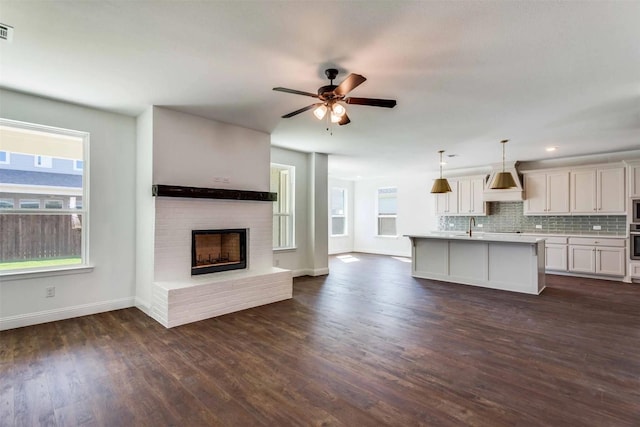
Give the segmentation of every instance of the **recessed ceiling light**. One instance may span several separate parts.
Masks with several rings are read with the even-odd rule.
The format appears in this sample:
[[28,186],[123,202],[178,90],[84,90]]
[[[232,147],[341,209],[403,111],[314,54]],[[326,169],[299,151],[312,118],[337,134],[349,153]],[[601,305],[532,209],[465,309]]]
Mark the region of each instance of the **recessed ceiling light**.
[[557,150],[559,148],[556,146],[551,146],[544,149],[548,152],[553,152]]

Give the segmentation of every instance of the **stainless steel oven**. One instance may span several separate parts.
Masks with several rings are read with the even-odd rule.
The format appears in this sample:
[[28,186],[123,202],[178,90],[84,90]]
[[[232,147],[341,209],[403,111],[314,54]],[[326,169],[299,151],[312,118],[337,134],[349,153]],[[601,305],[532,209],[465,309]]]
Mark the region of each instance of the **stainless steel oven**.
[[631,202],[631,222],[634,224],[640,224],[640,199],[632,199]]
[[633,260],[640,260],[640,224],[630,224],[630,258]]

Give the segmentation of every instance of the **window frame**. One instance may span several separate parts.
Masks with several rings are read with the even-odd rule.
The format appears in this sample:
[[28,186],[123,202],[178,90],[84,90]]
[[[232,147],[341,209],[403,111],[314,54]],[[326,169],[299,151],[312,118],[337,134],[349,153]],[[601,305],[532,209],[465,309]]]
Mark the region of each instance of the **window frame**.
[[[53,167],[53,157],[49,156],[41,155],[34,155],[34,167],[38,168],[47,169],[52,169]],[[38,159],[40,158],[42,164],[38,164]]]
[[[375,206],[375,215],[376,219],[375,224],[375,236],[383,238],[396,238],[399,236],[398,232],[397,223],[397,219],[398,215],[397,212],[398,190],[398,186],[387,186],[383,187],[379,187],[376,189]],[[380,190],[386,190],[388,189],[395,189],[396,207],[396,214],[380,214]],[[395,222],[395,228],[396,234],[380,234],[380,218],[394,218]]]
[[[84,160],[73,159],[73,170],[76,171],[84,171]],[[78,162],[82,162],[82,167],[78,167]]]
[[[330,215],[330,237],[346,237],[349,235],[348,230],[348,191],[347,187],[331,187],[329,194],[330,194],[330,201],[329,205]],[[339,215],[333,213],[333,196],[332,192],[335,190],[342,190],[343,208],[343,214]],[[343,233],[339,234],[333,234],[333,218],[343,218]]]
[[[13,278],[45,277],[63,274],[70,274],[90,271],[94,268],[90,263],[90,214],[89,210],[90,202],[90,136],[89,132],[68,129],[33,123],[8,119],[0,117],[0,127],[11,127],[28,131],[41,132],[81,139],[83,153],[82,188],[82,209],[72,209],[64,208],[64,201],[62,209],[55,208],[51,209],[20,209],[20,199],[14,209],[1,209],[0,214],[41,214],[78,215],[82,216],[81,243],[80,255],[81,259],[80,264],[65,264],[53,267],[36,267],[20,269],[0,270],[0,277]],[[53,165],[53,158],[49,156],[42,156],[51,158],[51,168]],[[34,166],[37,161],[37,155],[34,155]],[[40,206],[45,206],[43,205],[39,199]]]
[[[279,187],[277,192],[278,196],[278,200],[274,204],[273,218],[288,218],[287,222],[287,228],[286,232],[290,237],[289,241],[283,246],[276,246],[275,241],[272,241],[272,248],[274,251],[291,250],[296,249],[295,228],[295,166],[277,163],[270,163],[270,178],[274,167],[288,172],[287,188],[288,187],[287,207],[287,212],[282,212],[280,208],[282,202],[281,191],[282,182],[279,183]],[[275,212],[275,207],[278,207],[278,212]]]

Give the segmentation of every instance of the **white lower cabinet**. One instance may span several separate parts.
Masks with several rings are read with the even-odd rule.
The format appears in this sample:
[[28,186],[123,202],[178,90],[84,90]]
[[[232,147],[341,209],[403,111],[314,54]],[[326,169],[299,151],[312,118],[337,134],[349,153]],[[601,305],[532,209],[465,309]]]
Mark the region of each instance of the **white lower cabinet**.
[[569,271],[578,273],[595,274],[611,276],[625,276],[626,252],[626,243],[624,239],[602,238],[569,237]]
[[546,239],[545,252],[545,270],[563,271],[568,271],[567,242],[567,237],[549,237]]
[[629,275],[633,278],[640,278],[640,262],[634,262],[632,261],[629,266],[630,270],[630,274]]

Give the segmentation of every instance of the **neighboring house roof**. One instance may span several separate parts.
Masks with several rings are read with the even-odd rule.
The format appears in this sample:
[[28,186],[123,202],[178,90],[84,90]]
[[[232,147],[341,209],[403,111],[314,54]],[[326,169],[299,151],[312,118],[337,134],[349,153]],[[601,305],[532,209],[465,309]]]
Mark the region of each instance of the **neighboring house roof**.
[[82,175],[62,174],[58,173],[40,172],[0,169],[0,184],[11,184],[34,185],[77,188],[82,188]]

